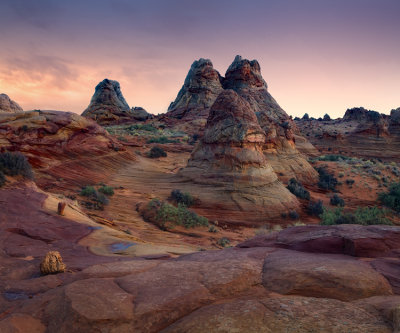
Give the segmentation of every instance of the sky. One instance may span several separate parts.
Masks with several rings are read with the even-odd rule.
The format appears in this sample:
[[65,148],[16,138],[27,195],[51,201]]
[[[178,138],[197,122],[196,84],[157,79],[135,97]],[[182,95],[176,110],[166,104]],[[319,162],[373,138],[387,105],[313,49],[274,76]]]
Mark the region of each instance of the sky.
[[327,113],[334,118],[342,116],[347,108],[361,106],[387,114],[394,108],[400,107],[400,0],[386,0],[186,0],[0,0],[0,93],[6,93],[26,110],[35,109],[47,109],[72,111],[80,114],[88,106],[96,84],[105,78],[119,81],[123,95],[131,107],[140,106],[155,114],[166,112],[169,105],[175,98],[193,61],[200,58],[209,58],[222,76],[237,54],[249,59],[257,59],[271,94],[289,115],[300,116],[307,112],[310,116],[319,117]]

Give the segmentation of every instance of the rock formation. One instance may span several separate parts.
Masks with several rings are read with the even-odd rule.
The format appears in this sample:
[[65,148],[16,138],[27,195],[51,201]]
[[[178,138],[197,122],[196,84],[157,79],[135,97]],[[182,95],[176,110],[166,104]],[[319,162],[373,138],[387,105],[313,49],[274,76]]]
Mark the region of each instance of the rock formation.
[[8,95],[4,94],[0,94],[0,113],[5,112],[11,113],[18,112],[22,112],[23,110],[17,103],[10,99]]
[[59,252],[57,251],[49,251],[43,259],[40,265],[40,271],[42,275],[61,273],[65,271],[66,267]]
[[107,79],[105,79],[96,86],[94,94],[88,107],[82,114],[82,116],[92,119],[101,125],[109,125],[127,122],[142,121],[149,119],[150,115],[141,107],[130,108],[122,94],[119,82]]
[[[316,172],[301,153],[297,150],[296,145],[295,138],[300,136],[298,129],[292,120],[282,108],[278,104],[268,91],[267,84],[262,77],[259,63],[255,60],[250,61],[237,55],[233,62],[228,69],[225,75],[224,84],[224,89],[233,89],[249,103],[256,114],[260,125],[266,135],[265,145],[263,149],[268,161],[272,166],[275,172],[285,181],[294,177],[305,183],[311,183],[315,181],[317,177]],[[301,139],[301,145],[308,154],[314,151],[305,139]]]
[[[63,178],[65,181],[69,179],[80,183],[88,181],[91,177],[95,179],[101,176],[100,169],[105,176],[103,156],[108,156],[110,160],[106,163],[113,163],[118,164],[124,159],[129,160],[131,155],[124,151],[123,147],[112,138],[103,128],[93,121],[74,113],[57,111],[28,111],[30,112],[0,114],[0,151],[18,151],[24,154],[35,169],[40,172],[35,174],[41,178],[36,180],[40,183],[51,176]],[[43,171],[43,177],[39,174]],[[53,178],[50,182],[55,182]]]
[[300,119],[296,121],[297,125],[305,137],[309,138],[310,141],[323,152],[333,154],[342,154],[359,157],[374,158],[378,158],[389,161],[400,161],[400,152],[399,154],[400,141],[399,110],[392,110],[390,117],[375,111],[368,110],[362,107],[348,109],[343,117],[333,120],[327,121],[311,119],[307,120]]
[[[277,217],[284,211],[297,208],[298,204],[297,200],[280,182],[262,152],[265,139],[264,131],[260,128],[256,116],[249,103],[232,90],[228,89],[221,92],[211,109],[203,136],[200,143],[193,152],[186,168],[180,171],[180,175],[196,183],[208,185],[216,188],[220,195],[228,196],[226,200],[221,198],[217,201],[224,202],[217,213],[228,214],[221,219],[230,223],[238,223],[247,224],[262,223],[266,218]],[[212,203],[212,194],[201,199],[203,208]],[[210,218],[214,213],[211,209],[204,214]],[[248,216],[248,211],[252,211],[252,218]],[[234,211],[235,217],[231,216]]]
[[223,90],[221,82],[222,78],[218,72],[213,67],[212,62],[208,59],[201,58],[192,64],[183,85],[176,98],[175,101],[170,104],[167,115],[175,118],[187,120],[193,120],[202,118],[203,120],[207,119],[211,105],[212,105],[221,91]]
[[[8,208],[0,210],[0,265],[1,309],[0,332],[149,332],[250,332],[296,332],[300,333],[315,332],[390,333],[400,328],[398,319],[400,262],[400,227],[347,225],[335,226],[309,226],[291,227],[280,232],[253,238],[235,247],[217,251],[203,251],[165,260],[148,260],[137,258],[95,255],[81,242],[91,231],[88,225],[44,211],[43,205],[46,195],[27,188],[13,188],[8,190],[0,189],[0,202]],[[69,270],[55,275],[40,276],[36,274],[39,260],[55,246],[59,249]],[[22,212],[30,212],[26,219]]]
[[[251,61],[237,56],[227,71],[224,78],[213,68],[210,60],[201,59],[194,62],[188,74],[184,84],[175,101],[171,104],[168,112],[159,118],[169,126],[191,133],[202,133],[204,126],[212,105],[221,91],[225,89],[231,89],[235,91],[249,103],[251,108],[258,118],[259,123],[266,134],[266,141],[264,147],[264,151],[268,160],[281,179],[286,181],[294,177],[304,182],[311,183],[317,179],[316,173],[296,147],[296,141],[301,151],[307,154],[315,154],[316,150],[306,139],[302,137],[295,124],[269,93],[267,88],[267,84],[262,77],[259,63],[255,60]],[[171,118],[178,118],[180,121],[171,121]]]

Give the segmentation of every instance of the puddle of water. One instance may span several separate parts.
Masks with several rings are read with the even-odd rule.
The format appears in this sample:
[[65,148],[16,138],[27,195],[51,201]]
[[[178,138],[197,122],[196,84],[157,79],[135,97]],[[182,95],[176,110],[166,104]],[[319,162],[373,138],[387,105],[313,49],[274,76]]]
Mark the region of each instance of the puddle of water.
[[25,293],[19,292],[6,292],[5,291],[4,296],[6,299],[11,301],[20,300],[28,299],[29,297]]
[[124,242],[120,242],[122,243],[115,243],[111,245],[111,248],[112,252],[118,252],[123,251],[136,244],[134,243],[128,242],[130,243]]
[[88,226],[89,230],[99,230],[104,228],[100,226]]

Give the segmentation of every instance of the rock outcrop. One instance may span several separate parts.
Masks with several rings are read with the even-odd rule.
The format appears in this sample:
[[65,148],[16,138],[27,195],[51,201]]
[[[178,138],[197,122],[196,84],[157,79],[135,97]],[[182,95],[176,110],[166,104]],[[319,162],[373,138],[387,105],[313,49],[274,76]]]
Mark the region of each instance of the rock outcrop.
[[[398,310],[400,303],[398,280],[400,269],[400,228],[388,226],[300,226],[252,239],[235,247],[217,251],[203,251],[165,260],[146,260],[139,258],[94,255],[80,241],[91,232],[88,225],[44,211],[42,202],[47,196],[27,188],[1,188],[0,200],[8,209],[0,209],[0,312],[0,332],[87,332],[91,331],[114,332],[250,332],[316,332],[389,333],[399,329]],[[68,271],[54,275],[41,276],[37,274],[37,265],[45,253],[55,248],[62,252]],[[20,200],[29,196],[29,200]]]
[[[171,104],[168,112],[160,117],[168,126],[191,133],[202,133],[212,105],[221,91],[229,89],[234,90],[249,103],[253,113],[257,115],[258,121],[265,134],[264,153],[275,171],[282,180],[286,181],[294,177],[305,183],[311,183],[316,181],[317,175],[315,171],[296,147],[296,139],[305,154],[315,154],[316,150],[306,139],[302,137],[295,124],[269,93],[267,85],[261,74],[260,64],[255,60],[249,61],[237,55],[223,78],[213,67],[210,60],[201,59],[193,63],[185,82],[175,101]],[[172,121],[172,118],[180,119]]]
[[306,137],[318,148],[323,152],[331,154],[343,154],[357,157],[376,158],[389,161],[400,161],[399,146],[400,148],[400,113],[398,109],[392,111],[390,116],[386,115],[360,107],[347,109],[343,118],[328,121],[312,119],[307,120],[303,119],[296,120],[296,124],[303,134]]
[[[223,91],[212,106],[201,142],[194,150],[186,168],[180,171],[179,175],[196,183],[215,187],[215,191],[211,189],[207,192],[214,192],[227,198],[218,200],[220,207],[217,214],[228,214],[221,220],[234,224],[248,224],[261,223],[267,218],[279,217],[282,212],[297,208],[298,204],[297,200],[283,185],[278,179],[272,168],[268,163],[262,151],[265,139],[264,131],[260,128],[256,116],[249,103],[232,90]],[[213,196],[209,194],[201,198],[202,208],[212,204]],[[215,217],[212,209],[208,209],[204,214],[209,217]],[[248,211],[253,213],[250,219]]]
[[0,151],[19,151],[25,155],[36,170],[37,181],[40,186],[47,178],[50,183],[55,183],[55,179],[50,177],[61,178],[75,182],[79,184],[86,183],[88,179],[99,180],[99,178],[107,177],[105,168],[113,167],[126,160],[134,158],[100,126],[96,122],[71,112],[51,111],[28,111],[30,112],[0,114]]
[[40,265],[40,271],[42,275],[53,274],[61,273],[65,271],[66,267],[59,252],[57,251],[49,251],[43,259]]
[[105,79],[96,86],[94,94],[87,109],[82,114],[82,116],[92,119],[101,125],[110,125],[129,122],[142,121],[149,119],[151,116],[141,107],[130,108],[122,94],[119,82],[107,79]]
[[9,113],[19,112],[23,112],[23,110],[17,103],[10,99],[8,95],[4,94],[0,94],[0,113],[6,112]]

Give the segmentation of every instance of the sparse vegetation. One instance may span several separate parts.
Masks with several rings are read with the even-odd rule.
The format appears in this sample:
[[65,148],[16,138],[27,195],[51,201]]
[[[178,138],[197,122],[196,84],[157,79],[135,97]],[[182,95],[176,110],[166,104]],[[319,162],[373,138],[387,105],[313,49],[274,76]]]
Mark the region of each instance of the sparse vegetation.
[[211,225],[208,231],[208,232],[213,233],[217,233],[218,231],[218,229],[213,225]]
[[319,175],[319,179],[318,186],[323,189],[335,191],[338,184],[338,182],[336,178],[335,178],[333,174],[329,173],[327,169],[323,167],[320,167],[316,169],[318,171]]
[[346,179],[346,184],[350,186],[354,184],[355,182],[355,180],[353,179]]
[[394,183],[390,185],[388,192],[383,192],[378,194],[378,197],[381,203],[386,206],[398,212],[400,212],[400,183]]
[[306,190],[301,183],[296,180],[295,178],[291,178],[287,187],[289,191],[295,195],[297,197],[308,200],[310,199],[310,195],[309,191]]
[[85,186],[85,187],[81,189],[80,195],[88,198],[92,200],[92,202],[87,202],[85,203],[88,208],[92,208],[102,210],[104,205],[108,205],[109,201],[106,196],[102,193],[98,191],[92,186]]
[[230,240],[228,238],[224,237],[222,238],[220,238],[217,242],[218,245],[222,247],[225,247],[230,244]]
[[94,187],[92,186],[85,186],[85,187],[81,189],[80,195],[87,197],[91,197],[95,195],[96,191]]
[[0,171],[6,175],[13,176],[21,175],[28,179],[33,179],[33,173],[31,165],[23,154],[18,152],[5,152],[0,154]]
[[315,202],[310,202],[307,208],[308,214],[314,216],[320,216],[323,212],[324,209],[322,200],[319,200]]
[[179,189],[173,189],[175,190],[171,191],[170,198],[178,204],[183,204],[188,207],[192,206],[194,203],[194,198],[189,193],[180,191]]
[[290,211],[289,213],[289,217],[294,220],[300,219],[299,218],[299,214],[295,211]]
[[1,187],[5,184],[6,180],[4,175],[3,172],[0,171],[0,187]]
[[330,198],[330,204],[336,206],[343,207],[345,206],[345,202],[344,201],[339,195],[335,194]]
[[153,158],[166,157],[167,155],[163,148],[157,146],[153,146],[149,152],[148,155],[148,157]]
[[323,213],[321,216],[321,225],[351,224],[370,225],[384,224],[389,225],[393,224],[385,216],[385,212],[381,209],[377,207],[358,207],[355,212],[344,212],[343,208],[336,208],[332,210],[324,209]]
[[98,190],[100,192],[108,196],[110,196],[114,195],[114,191],[112,187],[106,185],[102,185]]
[[199,226],[209,226],[208,219],[195,213],[187,208],[185,204],[180,204],[176,207],[166,202],[162,202],[157,199],[153,199],[147,204],[146,209],[154,217],[148,218],[157,224],[162,230],[166,230],[172,228],[176,225],[180,225],[186,228],[193,228]]
[[173,143],[177,143],[180,141],[178,140],[172,140],[165,136],[162,136],[158,137],[154,137],[147,140],[147,143],[156,143],[160,144]]

